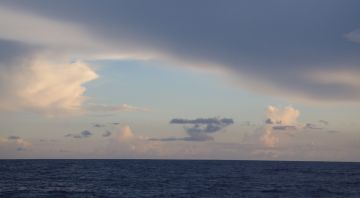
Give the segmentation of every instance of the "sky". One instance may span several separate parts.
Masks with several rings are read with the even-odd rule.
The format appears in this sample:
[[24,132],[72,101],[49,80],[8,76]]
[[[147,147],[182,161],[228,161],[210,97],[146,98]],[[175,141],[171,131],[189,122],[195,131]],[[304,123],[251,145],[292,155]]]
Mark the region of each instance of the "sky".
[[113,0],[97,1],[75,0],[70,2],[50,0],[21,1],[17,0],[1,0],[0,5],[0,159],[42,158],[143,159],[207,159],[262,160],[349,161],[360,161],[360,28],[360,2],[356,0],[328,0],[310,1],[280,0],[268,1],[260,0],[190,1],[146,0],[118,1]]

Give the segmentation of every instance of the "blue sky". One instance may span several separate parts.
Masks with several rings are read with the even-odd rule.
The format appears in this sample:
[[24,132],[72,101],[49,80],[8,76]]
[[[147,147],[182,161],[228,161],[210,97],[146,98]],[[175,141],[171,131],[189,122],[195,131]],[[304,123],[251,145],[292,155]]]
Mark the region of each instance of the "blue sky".
[[100,2],[74,1],[70,4],[65,2],[36,0],[31,2],[3,1],[0,5],[0,158],[158,158],[231,159],[306,160],[360,161],[359,144],[360,137],[358,120],[360,109],[360,36],[359,1],[214,1],[184,2],[154,1],[108,1]]

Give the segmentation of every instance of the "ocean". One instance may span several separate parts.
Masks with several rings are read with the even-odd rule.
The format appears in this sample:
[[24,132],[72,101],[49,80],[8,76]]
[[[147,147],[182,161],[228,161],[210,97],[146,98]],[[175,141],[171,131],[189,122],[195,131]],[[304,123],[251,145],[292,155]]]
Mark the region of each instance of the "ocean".
[[360,163],[320,162],[296,162],[274,161],[233,161],[211,160],[0,160],[0,197],[37,197],[58,197],[62,198],[69,197],[160,197],[168,198],[177,197],[202,197],[206,198],[219,197],[239,198],[244,197],[341,197],[360,197]]

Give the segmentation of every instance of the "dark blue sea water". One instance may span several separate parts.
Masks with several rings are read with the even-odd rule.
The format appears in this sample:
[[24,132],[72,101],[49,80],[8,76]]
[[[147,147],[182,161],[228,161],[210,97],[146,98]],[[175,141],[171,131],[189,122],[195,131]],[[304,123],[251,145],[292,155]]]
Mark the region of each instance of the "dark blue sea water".
[[360,197],[360,163],[299,162],[263,161],[206,161],[184,160],[0,160],[0,197],[167,197],[230,197],[234,198],[245,197]]

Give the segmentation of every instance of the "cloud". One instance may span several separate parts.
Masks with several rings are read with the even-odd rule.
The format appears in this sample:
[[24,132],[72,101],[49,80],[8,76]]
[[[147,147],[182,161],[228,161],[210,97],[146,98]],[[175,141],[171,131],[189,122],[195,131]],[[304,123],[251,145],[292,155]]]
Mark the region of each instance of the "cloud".
[[78,134],[72,134],[70,133],[64,136],[65,137],[69,137],[78,139],[87,138],[93,135],[92,134],[90,131],[86,130],[85,130],[83,131]]
[[323,129],[322,127],[318,127],[316,124],[308,123],[304,126],[304,129],[318,130]]
[[11,135],[10,137],[9,135],[7,139],[4,139],[0,137],[0,144],[1,142],[6,143],[16,143],[14,144],[18,146],[17,150],[18,149],[21,149],[21,151],[25,150],[25,149],[30,147],[32,145],[31,142],[25,140],[19,136]]
[[[21,11],[9,7],[1,6],[0,4],[0,24],[1,28],[0,33],[0,39],[21,42],[31,45],[54,46],[58,46],[76,48],[79,50],[84,50],[88,47],[93,47],[100,45],[97,43],[98,39],[93,38],[86,30],[81,28],[76,24],[69,22],[65,22],[44,17],[21,10]],[[31,29],[31,31],[27,30]]]
[[147,140],[152,141],[166,141],[164,142],[171,141],[200,141],[198,142],[205,141],[213,141],[214,139],[214,138],[204,133],[196,133],[194,134],[193,134],[188,137],[176,138],[178,137],[161,138],[150,138]]
[[332,133],[339,133],[339,131],[337,130],[328,130],[325,132]]
[[265,124],[274,124],[272,120],[269,118],[265,120]]
[[318,122],[324,125],[328,125],[330,123],[328,121],[324,120],[319,120]]
[[280,136],[278,133],[274,133],[274,131],[293,131],[302,128],[302,124],[297,120],[300,115],[300,111],[296,109],[291,106],[287,106],[283,108],[276,107],[271,105],[267,107],[265,112],[266,114],[265,126],[263,128],[263,133],[260,139],[263,144],[268,147],[273,148],[277,146],[278,143],[279,145],[280,140]]
[[98,128],[102,128],[107,126],[103,124],[102,124],[93,124],[93,127]]
[[8,140],[15,140],[22,139],[18,136],[10,136],[9,135]]
[[102,135],[103,137],[107,137],[111,136],[112,133],[110,131],[106,130]]
[[254,126],[256,126],[256,124],[249,121],[244,121],[240,124],[243,126],[249,127]]
[[131,140],[135,138],[136,138],[136,137],[132,131],[132,130],[129,125],[126,125],[122,127],[118,135],[118,140],[121,141]]
[[4,65],[0,59],[0,93],[0,110],[29,110],[51,116],[74,114],[78,114],[82,113],[82,103],[86,98],[84,94],[86,90],[82,85],[97,78],[95,71],[82,61],[68,62],[54,58],[53,60],[49,57],[31,55],[26,61],[15,62],[9,65]]
[[360,43],[360,29],[356,29],[352,31],[346,34],[345,33],[345,38],[346,38],[350,41],[358,43]]
[[273,126],[272,129],[275,130],[296,130],[297,129],[296,126],[286,125],[282,125],[278,126]]
[[146,112],[150,111],[150,110],[146,108],[142,108],[133,106],[127,104],[115,105],[96,104],[87,104],[87,110],[91,112],[109,113],[124,112]]
[[215,139],[208,134],[210,133],[214,133],[219,131],[228,126],[233,124],[234,123],[233,119],[227,118],[205,118],[189,119],[185,119],[175,118],[170,121],[170,124],[180,124],[184,125],[185,130],[189,136],[188,137],[176,138],[172,137],[168,138],[151,138],[148,140],[155,141],[208,141],[213,140]]
[[266,114],[268,122],[284,125],[293,125],[298,123],[297,120],[300,114],[299,110],[296,109],[290,106],[284,107],[283,109],[276,107],[272,106],[268,106],[266,109]]
[[267,127],[265,127],[264,133],[261,137],[261,141],[268,147],[271,147],[272,148],[276,146],[279,142],[279,137],[275,135],[271,129]]
[[[94,52],[98,53],[104,50],[104,43],[99,39],[94,37],[80,25],[49,18],[20,9],[16,9],[12,6],[0,6],[0,110],[13,111],[17,111],[28,110],[49,116],[70,115],[77,115],[85,113],[83,103],[87,99],[84,95],[86,88],[82,85],[97,78],[96,72],[86,63],[80,59],[93,57]],[[137,110],[131,106],[124,106],[130,111]],[[32,31],[24,31],[29,29],[30,27]]]
[[[332,1],[324,8],[323,1],[314,2],[309,0],[298,2],[265,2],[260,5],[256,2],[246,1],[232,1],[225,4],[220,2],[212,1],[205,8],[201,2],[177,2],[157,1],[137,3],[130,1],[110,1],[106,4],[99,2],[76,1],[70,4],[61,1],[49,3],[36,1],[18,3],[13,1],[2,2],[0,38],[13,40],[35,45],[70,48],[77,55],[89,58],[133,59],[148,57],[171,62],[180,66],[196,67],[206,71],[214,67],[226,73],[225,78],[230,79],[244,88],[293,100],[331,102],[360,100],[360,85],[344,83],[344,79],[329,78],[327,83],[309,79],[309,73],[319,70],[325,72],[335,69],[350,71],[355,77],[359,77],[359,58],[356,47],[359,35],[358,23],[359,13],[357,9],[360,5],[358,1]],[[32,23],[33,31],[22,31]],[[335,17],[338,23],[331,23]],[[345,15],[341,10],[348,10]],[[86,45],[94,47],[82,47]]]
[[25,151],[26,149],[22,147],[19,147],[15,150],[20,151]]
[[200,118],[192,120],[185,119],[181,119],[175,118],[177,119],[172,119],[169,124],[175,124],[192,125],[191,127],[185,126],[185,130],[189,133],[198,133],[202,132],[209,133],[213,133],[218,131],[229,125],[233,124],[234,122],[232,119],[226,118],[221,119],[217,118]]

